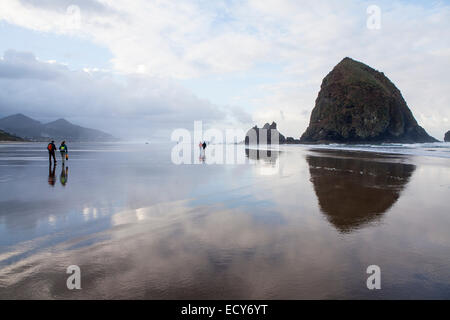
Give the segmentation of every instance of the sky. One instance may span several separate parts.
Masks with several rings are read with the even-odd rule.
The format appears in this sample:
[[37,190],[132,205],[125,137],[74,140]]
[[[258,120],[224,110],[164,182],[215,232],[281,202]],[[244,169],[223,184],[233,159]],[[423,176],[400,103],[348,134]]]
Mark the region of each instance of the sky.
[[0,8],[0,117],[20,112],[44,122],[64,118],[74,123],[103,130],[125,139],[168,140],[172,131],[177,128],[192,130],[195,120],[202,120],[204,127],[248,129],[253,126],[275,121],[282,134],[298,138],[305,131],[322,80],[340,60],[348,56],[383,72],[399,88],[418,122],[432,135],[439,139],[450,129],[450,1],[404,1],[242,0],[206,1],[198,0],[157,1],[147,0],[1,0]]

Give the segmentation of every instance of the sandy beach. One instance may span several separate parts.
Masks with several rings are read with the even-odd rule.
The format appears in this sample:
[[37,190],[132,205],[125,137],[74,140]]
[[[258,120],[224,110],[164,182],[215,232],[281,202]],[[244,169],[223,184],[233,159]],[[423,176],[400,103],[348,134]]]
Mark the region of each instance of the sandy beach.
[[[418,155],[358,150],[335,150],[303,146],[282,146],[279,151],[251,153],[246,151],[246,164],[174,165],[169,157],[172,145],[108,143],[71,145],[70,160],[63,165],[59,160],[55,168],[49,168],[47,156],[41,144],[32,143],[0,144],[0,299],[32,298],[43,299],[220,299],[389,299],[450,298],[450,219],[448,207],[450,163],[447,157],[432,156],[431,147],[418,147]],[[382,272],[382,290],[371,291],[366,288],[367,266],[379,265]],[[71,265],[79,265],[82,275],[81,290],[66,290],[67,267]],[[237,152],[245,152],[244,146],[237,146]],[[448,154],[448,149],[440,148],[440,154]]]

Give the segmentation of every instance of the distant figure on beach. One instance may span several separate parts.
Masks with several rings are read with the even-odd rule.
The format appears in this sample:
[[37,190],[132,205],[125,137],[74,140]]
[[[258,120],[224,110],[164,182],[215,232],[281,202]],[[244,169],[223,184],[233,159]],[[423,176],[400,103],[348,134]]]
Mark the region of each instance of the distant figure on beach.
[[49,161],[51,165],[51,160],[53,157],[54,165],[57,162],[55,156],[56,147],[53,140],[48,144],[47,148],[49,155]]
[[203,149],[204,151],[207,145],[205,141],[204,141],[202,145]]
[[49,170],[48,183],[50,186],[54,186],[55,184],[56,179],[55,178],[55,174],[56,164],[52,166],[51,161],[49,164]]
[[66,144],[65,141],[62,141],[60,146],[59,149],[63,163],[67,159],[68,161],[68,149]]
[[66,166],[64,170],[64,166],[62,166],[62,170],[60,176],[60,182],[62,186],[65,186],[67,182],[68,178],[68,167]]

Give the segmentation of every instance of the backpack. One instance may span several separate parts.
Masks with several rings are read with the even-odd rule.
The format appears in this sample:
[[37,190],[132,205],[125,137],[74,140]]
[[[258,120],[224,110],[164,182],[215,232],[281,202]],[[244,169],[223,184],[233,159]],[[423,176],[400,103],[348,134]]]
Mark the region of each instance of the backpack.
[[50,143],[49,142],[47,149],[48,147],[48,151],[53,151],[53,145]]

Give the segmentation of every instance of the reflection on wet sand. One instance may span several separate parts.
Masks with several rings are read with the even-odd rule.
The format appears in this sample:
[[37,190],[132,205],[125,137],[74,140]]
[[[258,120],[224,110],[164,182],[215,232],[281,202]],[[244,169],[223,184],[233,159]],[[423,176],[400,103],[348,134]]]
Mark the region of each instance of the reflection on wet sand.
[[[49,188],[47,179],[47,158],[37,161],[26,158],[20,166],[15,159],[5,161],[9,166],[0,166],[0,185],[5,191],[0,202],[0,292],[0,299],[250,299],[310,299],[447,298],[450,293],[448,250],[450,246],[448,206],[448,161],[399,156],[377,156],[373,153],[317,152],[289,145],[280,152],[252,151],[240,147],[235,159],[247,159],[244,165],[175,165],[170,162],[170,148],[162,144],[142,151],[142,146],[122,144],[109,152],[98,152],[99,146],[81,158],[72,157],[70,186]],[[368,290],[366,269],[371,263],[382,267],[382,290]],[[72,264],[81,268],[81,290],[68,290],[66,269]],[[58,178],[67,178],[68,171],[58,167]],[[373,227],[367,225],[382,216],[384,222]],[[28,156],[34,156],[43,150],[22,152]]]
[[259,170],[258,170],[260,175],[274,175],[282,173],[283,169],[280,165],[280,151],[276,150],[256,149],[252,149],[246,148],[245,153],[246,157],[252,161],[249,162],[257,162],[257,166]]
[[276,163],[280,153],[281,152],[276,150],[272,150],[252,149],[246,148],[245,151],[246,157],[252,160],[262,160],[266,163]]
[[54,186],[56,181],[55,174],[56,168],[56,164],[52,165],[50,162],[49,167],[48,183],[50,186]]
[[[55,246],[50,256],[46,251],[35,254],[3,268],[3,278],[0,274],[0,286],[8,287],[8,295],[24,298],[108,298],[183,299],[190,298],[201,299],[234,297],[243,298],[264,293],[263,287],[254,286],[264,278],[260,273],[266,273],[279,265],[280,253],[260,249],[272,241],[272,236],[263,225],[252,226],[252,218],[241,211],[226,209],[219,205],[190,208],[188,200],[156,204],[149,207],[119,212],[111,216],[111,229],[102,233],[72,240]],[[81,267],[82,273],[82,290],[68,291],[65,286],[66,273],[65,268],[73,263]],[[47,289],[36,292],[28,288],[30,283],[40,283],[40,287]],[[39,272],[35,272],[32,266],[40,266]],[[0,299],[5,298],[4,293],[0,291]],[[276,279],[278,274],[274,273],[272,279]]]
[[306,159],[309,165],[310,176],[317,196],[320,208],[327,218],[340,232],[345,233],[351,232],[381,218],[384,213],[396,202],[415,169],[415,165],[396,162],[383,161],[384,157],[371,155],[370,159],[352,152],[352,158],[345,158],[345,152],[320,151],[317,156],[307,154]]
[[[68,166],[65,167],[65,169],[63,164],[60,176],[60,182],[62,186],[66,186],[68,178]],[[64,165],[64,162],[63,163]]]

